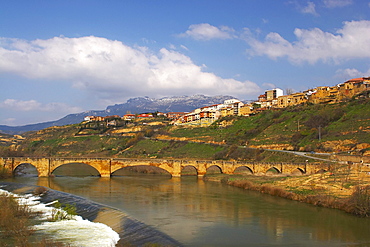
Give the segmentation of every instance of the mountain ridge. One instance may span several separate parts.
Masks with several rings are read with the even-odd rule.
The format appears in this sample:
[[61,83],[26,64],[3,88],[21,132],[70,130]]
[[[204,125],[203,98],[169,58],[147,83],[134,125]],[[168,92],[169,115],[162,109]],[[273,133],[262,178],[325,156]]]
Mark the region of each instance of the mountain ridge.
[[165,97],[158,99],[145,96],[143,97],[130,98],[124,103],[107,106],[105,110],[90,110],[79,113],[69,114],[58,120],[19,126],[14,126],[0,125],[0,132],[7,134],[20,134],[29,131],[35,131],[54,126],[61,126],[71,124],[76,124],[82,122],[85,116],[89,115],[96,116],[123,115],[128,112],[135,113],[153,112],[157,111],[162,112],[189,112],[197,108],[209,105],[218,104],[222,103],[225,100],[231,99],[236,97],[220,95],[214,96],[207,96],[200,94],[189,96],[177,96]]

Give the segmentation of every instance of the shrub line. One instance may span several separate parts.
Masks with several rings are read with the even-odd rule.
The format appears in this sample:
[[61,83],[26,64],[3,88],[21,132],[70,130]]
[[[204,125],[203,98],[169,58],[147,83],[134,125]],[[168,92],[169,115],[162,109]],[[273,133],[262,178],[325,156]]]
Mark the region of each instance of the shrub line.
[[221,182],[231,186],[242,188],[248,190],[257,191],[261,193],[279,197],[323,207],[342,210],[348,213],[362,217],[370,217],[370,186],[356,186],[354,191],[350,197],[346,198],[338,198],[331,195],[322,194],[314,195],[304,195],[289,191],[279,187],[267,184],[257,184],[247,180],[232,180],[228,177],[224,177],[226,178],[221,179]]

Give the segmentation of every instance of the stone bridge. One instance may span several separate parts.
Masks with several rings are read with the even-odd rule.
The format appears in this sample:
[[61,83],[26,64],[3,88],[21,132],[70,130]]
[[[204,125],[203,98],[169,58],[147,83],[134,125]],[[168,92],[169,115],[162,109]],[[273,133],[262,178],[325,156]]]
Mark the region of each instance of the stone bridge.
[[81,163],[86,164],[96,169],[99,173],[101,177],[110,177],[116,171],[126,167],[144,165],[157,167],[166,171],[175,177],[180,177],[184,168],[189,166],[194,168],[199,176],[204,176],[209,168],[214,167],[218,167],[221,173],[228,174],[235,174],[242,170],[255,174],[261,175],[273,170],[277,173],[286,174],[312,174],[321,171],[329,171],[332,164],[308,163],[279,163],[257,162],[216,161],[208,160],[188,160],[166,159],[142,159],[120,158],[57,158],[53,157],[45,158],[23,157],[8,157],[6,158],[0,158],[0,165],[4,168],[8,169],[14,172],[17,167],[23,164],[31,164],[37,169],[39,177],[46,177],[52,175],[54,170],[63,165],[74,163]]

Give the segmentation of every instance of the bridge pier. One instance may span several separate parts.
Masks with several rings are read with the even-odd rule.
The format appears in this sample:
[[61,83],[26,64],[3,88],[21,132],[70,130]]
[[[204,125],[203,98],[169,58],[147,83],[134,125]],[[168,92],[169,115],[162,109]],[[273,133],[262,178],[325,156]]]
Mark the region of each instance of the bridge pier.
[[111,174],[109,173],[102,173],[99,175],[103,178],[110,178],[111,176]]
[[37,164],[38,169],[39,177],[49,177],[51,174],[50,168],[51,162],[50,158],[41,158],[39,159],[38,160],[38,166]]
[[182,161],[178,160],[173,160],[175,161],[167,161],[168,168],[172,167],[172,169],[165,169],[165,167],[158,166],[161,168],[168,171],[172,176],[173,177],[181,177],[181,172],[182,168],[181,167],[182,165]]

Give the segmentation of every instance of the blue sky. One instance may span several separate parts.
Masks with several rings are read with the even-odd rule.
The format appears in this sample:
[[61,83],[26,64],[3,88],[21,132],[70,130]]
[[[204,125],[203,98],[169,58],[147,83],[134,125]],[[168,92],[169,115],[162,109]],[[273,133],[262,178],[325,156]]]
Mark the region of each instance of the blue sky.
[[209,95],[231,95],[241,100],[256,99],[258,95],[271,88],[291,89],[297,92],[324,85],[332,86],[352,78],[370,76],[370,0],[228,0],[110,0],[106,1],[80,0],[38,1],[2,0],[0,12],[0,124],[21,125],[56,120],[70,113],[104,109],[109,105],[123,103],[129,98],[143,96],[158,98],[169,96],[202,94]]

